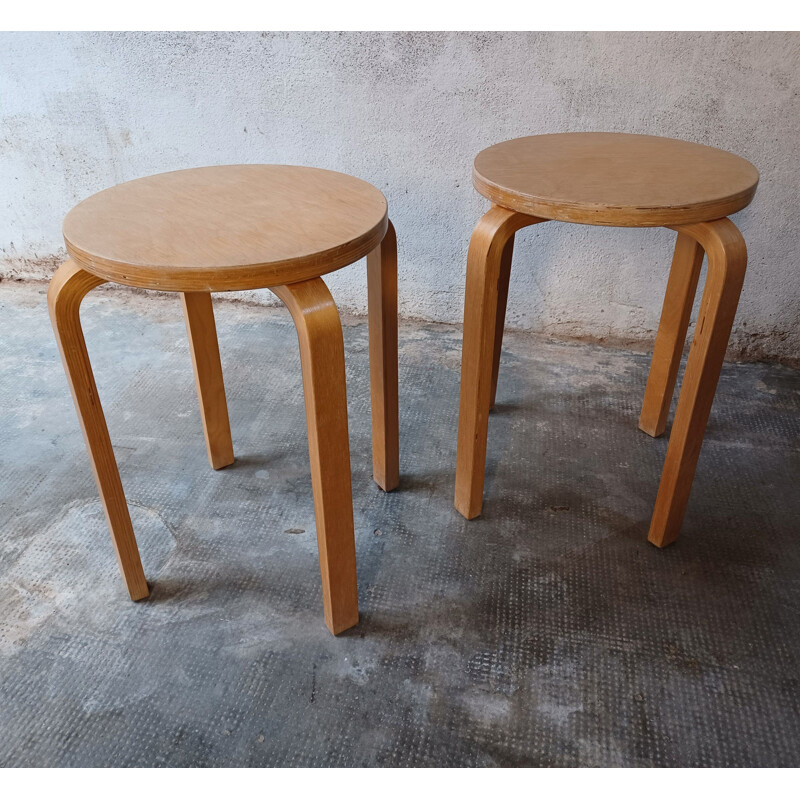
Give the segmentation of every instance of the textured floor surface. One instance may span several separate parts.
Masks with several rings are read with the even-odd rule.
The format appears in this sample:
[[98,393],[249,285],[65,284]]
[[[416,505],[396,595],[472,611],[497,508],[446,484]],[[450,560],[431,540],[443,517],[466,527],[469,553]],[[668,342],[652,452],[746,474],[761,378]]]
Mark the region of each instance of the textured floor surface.
[[298,349],[294,329],[286,312],[221,302],[216,307],[237,462],[217,473],[207,463],[179,300],[99,289],[84,302],[84,327],[153,596],[138,605],[126,599],[46,313],[44,286],[0,283],[0,766],[233,765],[800,765],[800,373],[777,366],[725,364],[681,539],[663,552],[645,542],[666,444],[636,430],[648,363],[645,355],[507,335],[497,407],[491,419],[485,514],[469,524],[452,509],[460,348],[459,329],[433,325],[401,326],[401,488],[386,496],[371,482],[366,324],[350,320],[345,327],[361,624],[335,639],[323,625]]

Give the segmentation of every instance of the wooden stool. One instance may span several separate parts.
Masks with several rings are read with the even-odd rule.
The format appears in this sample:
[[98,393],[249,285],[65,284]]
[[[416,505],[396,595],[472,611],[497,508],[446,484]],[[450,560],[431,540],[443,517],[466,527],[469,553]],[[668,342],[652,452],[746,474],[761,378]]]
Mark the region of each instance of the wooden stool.
[[340,318],[334,300],[320,276],[367,257],[374,479],[387,492],[398,485],[397,286],[396,240],[383,193],[369,184],[341,173],[294,166],[247,165],[199,168],[162,174],[125,183],[98,193],[76,206],[64,220],[64,238],[71,259],[60,267],[51,281],[48,297],[51,318],[123,576],[133,601],[149,595],[123,490],[79,321],[79,303],[92,288],[108,281],[149,289],[181,292],[209,460],[214,470],[228,466],[234,458],[210,292],[270,288],[286,304],[294,320],[300,345],[314,501],[322,580],[325,622],[334,635],[358,622],[358,609],[343,340]]
[[474,230],[469,248],[466,287],[455,506],[468,520],[481,514],[489,410],[494,406],[515,231],[550,220],[603,226],[672,228],[678,235],[639,424],[642,430],[655,438],[664,432],[704,254],[708,254],[708,274],[650,527],[649,540],[659,547],[672,543],[679,535],[703,438],[745,274],[747,247],[739,231],[727,216],[749,205],[757,186],[758,172],[747,160],[714,148],[661,137],[608,133],[569,133],[519,138],[483,150],[474,161],[473,186],[494,204]]

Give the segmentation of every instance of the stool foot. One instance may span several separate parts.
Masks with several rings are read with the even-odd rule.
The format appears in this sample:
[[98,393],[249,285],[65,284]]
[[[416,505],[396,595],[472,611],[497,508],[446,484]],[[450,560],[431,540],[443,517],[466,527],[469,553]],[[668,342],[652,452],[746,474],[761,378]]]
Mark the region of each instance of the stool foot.
[[326,284],[318,278],[272,288],[273,292],[286,304],[294,320],[299,340],[307,420],[310,461],[323,593],[325,623],[332,633],[337,634],[358,623],[358,602],[347,410],[343,336],[338,311]]
[[369,342],[373,459],[373,476],[376,483],[386,492],[396,489],[399,483],[398,355],[397,286],[397,248],[395,231],[390,221],[386,234],[380,245],[367,256],[368,299],[369,313]]
[[664,433],[674,390],[704,255],[703,247],[688,234],[679,231],[670,271],[639,422],[639,428],[654,438]]
[[694,239],[708,255],[708,272],[697,323],[684,376],[648,537],[650,542],[662,548],[677,539],[685,512],[703,439],[745,275],[747,256],[744,238],[730,219],[724,218],[717,221],[674,226],[675,230]]
[[[495,355],[498,350],[498,326],[505,314],[498,309],[502,266],[506,257],[506,245],[517,230],[545,220],[494,206],[481,218],[472,235],[468,255],[464,319],[455,499],[455,508],[469,520],[481,514],[488,426],[488,415],[491,403]],[[505,269],[510,270],[511,252],[509,247]]]
[[234,463],[234,458],[229,419],[211,296],[208,292],[181,293],[185,320],[209,461],[213,469],[217,470]]
[[127,505],[80,323],[79,309],[83,297],[92,289],[106,281],[80,268],[73,261],[67,261],[57,270],[50,283],[48,294],[48,304],[52,324],[73,398],[119,565],[132,601],[146,598],[149,594]]

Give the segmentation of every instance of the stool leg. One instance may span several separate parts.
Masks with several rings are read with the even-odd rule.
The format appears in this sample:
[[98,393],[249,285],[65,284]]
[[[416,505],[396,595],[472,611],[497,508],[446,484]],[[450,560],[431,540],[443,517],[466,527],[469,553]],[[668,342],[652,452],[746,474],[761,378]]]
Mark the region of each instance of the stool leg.
[[493,409],[495,405],[505,321],[509,285],[513,254],[514,240],[514,234],[512,234],[506,244],[501,257],[498,284],[498,295],[492,370],[492,375],[490,409]]
[[679,232],[669,276],[639,422],[639,428],[653,437],[658,437],[664,432],[674,390],[704,255],[704,250],[698,242],[687,234]]
[[211,297],[209,292],[180,293],[183,308],[209,461],[213,469],[218,470],[233,463],[234,457],[218,342]]
[[398,357],[397,284],[397,248],[394,228],[390,221],[386,234],[380,245],[367,256],[368,299],[369,311],[369,341],[373,458],[373,478],[384,491],[391,491],[399,485]]
[[106,281],[83,270],[75,262],[67,261],[57,271],[51,280],[48,292],[48,304],[53,328],[85,441],[96,482],[120,568],[132,601],[147,598],[149,592],[104,415],[100,402],[80,322],[79,310],[82,299],[90,290]]
[[697,323],[684,376],[648,537],[650,542],[660,547],[670,544],[678,537],[688,500],[705,429],[713,401],[745,274],[747,256],[745,242],[735,225],[728,218],[715,221],[678,226],[674,229],[695,239],[708,255],[708,272]]
[[491,402],[493,363],[497,345],[498,305],[501,264],[507,243],[516,230],[545,220],[494,206],[481,218],[472,235],[468,255],[465,300],[455,500],[455,508],[469,520],[481,513],[488,426],[488,415]]
[[320,278],[271,288],[289,309],[295,323],[299,340],[307,419],[309,448],[326,626],[336,635],[358,623],[358,602],[347,410],[343,336],[338,311],[328,288]]

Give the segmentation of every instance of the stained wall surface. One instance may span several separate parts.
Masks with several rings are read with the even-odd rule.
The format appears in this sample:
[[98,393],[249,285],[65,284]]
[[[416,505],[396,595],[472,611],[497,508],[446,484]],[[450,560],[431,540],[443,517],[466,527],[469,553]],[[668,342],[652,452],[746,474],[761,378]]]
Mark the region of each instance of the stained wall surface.
[[[449,323],[461,321],[466,253],[471,230],[487,204],[471,187],[471,160],[485,146],[520,135],[573,130],[629,131],[687,139],[731,150],[753,161],[762,175],[754,205],[734,217],[748,241],[750,264],[729,355],[794,361],[800,351],[800,243],[794,218],[798,194],[796,166],[800,160],[800,36],[792,33],[536,33],[270,33],[2,34],[0,62],[0,277],[48,277],[64,255],[60,229],[62,217],[77,201],[109,185],[156,172],[208,164],[258,162],[307,164],[348,172],[373,182],[386,193],[399,238],[401,314]],[[675,234],[669,231],[591,228],[552,223],[519,233],[508,315],[508,326],[560,336],[647,344],[656,329]],[[343,309],[363,314],[366,303],[364,268],[357,264],[331,277],[332,291]],[[268,291],[253,296],[261,303],[278,302]]]

